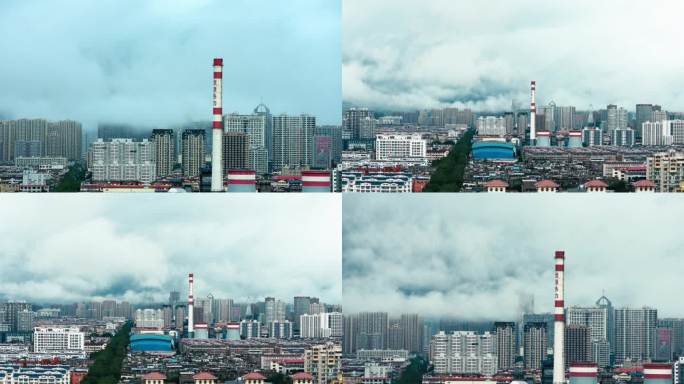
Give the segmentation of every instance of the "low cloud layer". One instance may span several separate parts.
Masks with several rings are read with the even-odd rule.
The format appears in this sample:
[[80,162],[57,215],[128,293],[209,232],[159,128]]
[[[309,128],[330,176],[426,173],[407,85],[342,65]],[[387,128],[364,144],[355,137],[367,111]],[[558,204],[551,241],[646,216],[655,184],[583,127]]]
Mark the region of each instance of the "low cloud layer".
[[681,282],[681,272],[684,268],[684,239],[681,235],[680,223],[684,210],[684,202],[674,196],[527,196],[475,196],[453,195],[409,196],[345,196],[343,220],[343,282],[345,311],[383,310],[393,313],[418,312],[430,316],[437,316],[497,320],[516,319],[521,309],[521,298],[534,297],[536,312],[552,311],[554,250],[566,250],[566,305],[593,305],[604,290],[615,306],[652,306],[658,308],[660,316],[684,316],[684,312],[672,295]]
[[99,121],[132,123],[149,126],[159,126],[211,119],[212,87],[212,58],[224,57],[224,111],[248,113],[262,100],[275,113],[309,113],[317,116],[322,123],[339,123],[341,114],[340,45],[340,2],[324,0],[294,0],[285,2],[265,0],[154,0],[142,2],[123,0],[49,2],[34,0],[11,0],[0,3],[0,47],[4,60],[0,60],[0,117],[43,117],[51,119],[77,119],[92,127]]
[[341,303],[341,199],[331,197],[283,198],[279,196],[262,196],[258,199],[247,196],[168,196],[54,195],[38,199],[18,195],[0,198],[0,210],[4,219],[0,223],[0,258],[4,264],[0,271],[0,299],[22,299],[40,302],[66,302],[106,298],[125,299],[134,302],[167,300],[169,290],[187,291],[187,273],[195,272],[196,296],[230,297],[236,300],[256,299],[271,295],[289,301],[296,295],[312,295],[332,303]]
[[614,103],[633,109],[636,103],[658,103],[671,110],[684,110],[684,82],[679,65],[684,59],[684,52],[674,49],[679,43],[680,15],[684,10],[684,4],[663,0],[626,4],[620,0],[599,1],[547,2],[539,0],[506,1],[502,0],[466,1],[436,0],[425,1],[411,0],[345,0],[343,11],[343,92],[345,102],[379,108],[413,109],[446,106],[469,107],[480,111],[509,109],[514,99],[522,106],[529,104],[529,80],[537,80],[539,101],[545,104],[553,100],[559,105],[573,105],[580,109],[597,108]]

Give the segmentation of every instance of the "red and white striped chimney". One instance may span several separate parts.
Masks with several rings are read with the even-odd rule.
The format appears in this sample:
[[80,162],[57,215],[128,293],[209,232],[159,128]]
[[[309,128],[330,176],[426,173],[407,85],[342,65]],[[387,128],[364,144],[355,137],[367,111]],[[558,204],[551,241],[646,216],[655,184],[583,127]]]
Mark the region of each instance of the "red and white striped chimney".
[[554,305],[554,341],[553,352],[554,356],[553,377],[553,384],[563,384],[565,381],[565,367],[564,344],[565,319],[564,314],[564,264],[565,256],[564,251],[555,251],[555,282]]
[[531,94],[530,117],[530,145],[534,145],[536,138],[536,81],[532,80],[531,83]]
[[193,337],[194,329],[194,299],[193,295],[194,277],[194,273],[189,273],[188,278],[189,283],[188,306],[188,337],[191,338]]
[[222,143],[223,139],[222,104],[222,76],[223,62],[222,58],[215,58],[213,62],[213,112],[212,135],[212,165],[211,192],[219,192],[223,191],[223,164],[222,153],[223,147]]
[[673,384],[673,365],[669,363],[647,363],[643,365],[643,372],[644,384]]

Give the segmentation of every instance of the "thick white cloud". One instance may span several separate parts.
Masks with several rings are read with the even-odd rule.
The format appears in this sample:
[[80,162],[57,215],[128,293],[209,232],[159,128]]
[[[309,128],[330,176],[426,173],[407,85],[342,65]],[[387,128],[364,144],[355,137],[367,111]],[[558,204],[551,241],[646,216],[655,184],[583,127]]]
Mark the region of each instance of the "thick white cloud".
[[341,196],[234,196],[222,195],[202,196],[180,195],[159,196],[115,195],[56,195],[36,197],[7,195],[0,200],[0,209],[3,219],[0,223],[0,297],[50,302],[60,302],[109,297],[134,301],[165,300],[170,290],[186,291],[186,273],[195,272],[197,295],[246,299],[255,299],[270,295],[288,300],[297,295],[319,296],[324,302],[341,303]]
[[435,316],[454,316],[473,319],[515,319],[520,311],[521,297],[534,296],[537,311],[551,311],[553,303],[553,280],[554,250],[566,250],[566,305],[592,305],[604,291],[616,306],[654,306],[665,316],[684,316],[684,312],[672,295],[682,279],[684,240],[681,235],[681,218],[684,213],[684,202],[675,196],[589,196],[585,195],[543,196],[474,196],[458,194],[421,196],[345,196],[343,219],[343,278],[345,311],[383,310],[393,313],[417,312]]
[[479,110],[501,110],[510,108],[512,99],[524,105],[529,101],[529,80],[537,80],[539,98],[542,103],[554,101],[559,105],[573,105],[580,109],[615,103],[633,109],[635,103],[658,103],[671,110],[684,110],[684,79],[679,64],[684,61],[684,52],[679,48],[680,15],[684,10],[684,4],[665,0],[627,3],[619,0],[595,1],[588,0],[553,2],[538,0],[507,1],[503,0],[465,1],[439,0],[345,0],[343,5],[343,97],[346,102],[382,108],[426,108],[451,105],[466,106]]

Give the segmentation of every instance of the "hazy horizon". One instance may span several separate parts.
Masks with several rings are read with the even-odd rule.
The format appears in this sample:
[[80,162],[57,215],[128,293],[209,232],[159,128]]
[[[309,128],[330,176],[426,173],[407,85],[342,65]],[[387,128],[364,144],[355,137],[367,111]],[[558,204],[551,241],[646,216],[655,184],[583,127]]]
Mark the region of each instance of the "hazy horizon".
[[650,306],[658,309],[661,317],[684,316],[684,312],[671,299],[671,291],[680,283],[684,260],[678,254],[684,247],[678,228],[684,204],[677,196],[587,196],[536,195],[532,196],[452,194],[430,194],[418,196],[345,196],[343,219],[343,287],[345,312],[383,311],[395,314],[420,313],[427,317],[457,317],[465,320],[484,319],[516,319],[532,297],[536,313],[552,312],[553,306],[553,268],[555,250],[566,250],[566,306],[593,306],[604,291],[616,308]]

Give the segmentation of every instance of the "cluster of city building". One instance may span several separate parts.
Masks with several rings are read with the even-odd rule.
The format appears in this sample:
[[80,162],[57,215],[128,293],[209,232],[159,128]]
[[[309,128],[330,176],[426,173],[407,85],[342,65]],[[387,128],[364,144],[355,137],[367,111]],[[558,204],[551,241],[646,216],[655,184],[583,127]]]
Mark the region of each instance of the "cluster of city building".
[[123,363],[122,380],[134,382],[151,374],[157,376],[190,376],[202,373],[210,374],[222,380],[238,380],[246,375],[268,375],[277,374],[307,376],[312,384],[336,382],[341,366],[342,313],[340,305],[323,303],[317,297],[297,296],[290,303],[269,296],[258,302],[236,302],[228,298],[217,298],[212,295],[196,296],[194,292],[194,273],[188,276],[188,300],[182,300],[179,291],[170,292],[168,303],[152,305],[141,305],[131,314],[135,325],[131,332],[129,351]]
[[[536,83],[532,81],[530,110],[521,110],[513,105],[511,111],[489,116],[479,116],[472,124],[476,134],[472,147],[471,160],[467,166],[463,190],[496,192],[509,191],[576,191],[603,192],[611,190],[645,192],[678,192],[684,189],[682,164],[684,160],[684,113],[667,111],[657,104],[637,104],[633,112],[613,104],[599,110],[579,111],[573,106],[559,106],[552,102],[544,106],[536,105]],[[611,184],[620,183],[618,188]]]
[[[616,308],[604,294],[591,306],[566,306],[564,295],[565,253],[557,250],[555,257],[554,311],[546,313],[534,313],[533,298],[523,302],[520,318],[510,321],[467,321],[451,319],[425,319],[417,314],[406,314],[393,318],[385,312],[367,312],[344,315],[343,351],[351,366],[345,374],[351,377],[362,377],[361,367],[383,367],[385,374],[383,382],[389,383],[396,374],[397,369],[405,369],[407,357],[420,356],[429,358],[430,368],[423,377],[422,383],[502,383],[514,381],[532,383],[565,383],[568,374],[572,383],[574,377],[591,377],[596,383],[600,374],[602,382],[645,382],[656,369],[664,383],[680,383],[684,370],[684,318],[660,318],[656,308]],[[576,374],[583,371],[586,376]]]
[[82,127],[79,122],[70,120],[58,121],[49,121],[45,119],[19,119],[17,120],[0,120],[0,192],[9,191],[40,192],[49,191],[50,185],[59,180],[68,170],[69,164],[82,158]]

